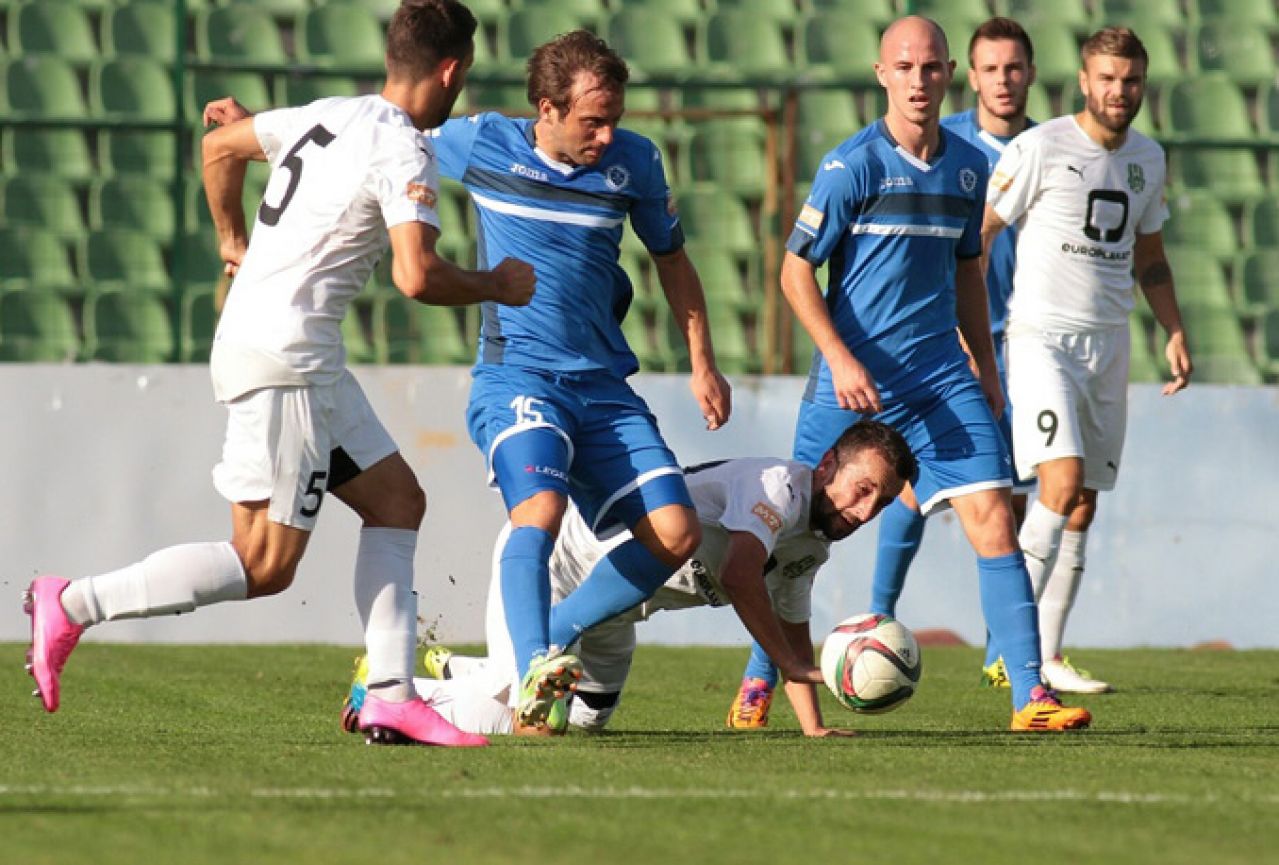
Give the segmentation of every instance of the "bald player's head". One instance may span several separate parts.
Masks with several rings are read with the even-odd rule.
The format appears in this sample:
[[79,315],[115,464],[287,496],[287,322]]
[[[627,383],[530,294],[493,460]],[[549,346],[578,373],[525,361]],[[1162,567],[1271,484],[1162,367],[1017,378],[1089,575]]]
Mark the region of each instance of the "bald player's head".
[[939,120],[942,103],[953,76],[955,65],[951,59],[945,33],[936,22],[922,16],[907,16],[893,22],[885,31],[881,39],[879,60],[875,65],[877,77],[888,98],[888,116],[890,123],[931,124]]

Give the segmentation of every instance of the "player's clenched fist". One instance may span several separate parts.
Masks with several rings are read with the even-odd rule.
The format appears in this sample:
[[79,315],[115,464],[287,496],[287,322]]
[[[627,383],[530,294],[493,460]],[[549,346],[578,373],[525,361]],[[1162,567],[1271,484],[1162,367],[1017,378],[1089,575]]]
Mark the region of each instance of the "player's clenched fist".
[[492,271],[496,285],[496,300],[500,303],[511,306],[523,306],[528,304],[533,297],[536,281],[533,266],[523,261],[512,258],[504,258]]

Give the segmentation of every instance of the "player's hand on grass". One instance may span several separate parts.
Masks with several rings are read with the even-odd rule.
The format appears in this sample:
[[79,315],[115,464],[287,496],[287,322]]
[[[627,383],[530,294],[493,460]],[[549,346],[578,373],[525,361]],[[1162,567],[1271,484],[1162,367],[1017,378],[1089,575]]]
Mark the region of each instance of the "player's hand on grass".
[[224,126],[250,116],[250,112],[233,97],[225,97],[208,102],[203,110],[202,119],[205,126],[220,125]]
[[1184,389],[1188,386],[1193,370],[1193,366],[1185,339],[1184,331],[1178,331],[1170,336],[1165,349],[1165,356],[1169,364],[1174,379],[1162,387],[1162,395],[1172,395]]
[[717,430],[727,422],[731,413],[731,386],[717,368],[712,367],[707,369],[695,371],[690,380],[690,388],[698,402],[708,430]]
[[828,361],[831,369],[835,395],[841,407],[866,415],[879,413],[882,409],[880,395],[872,377],[862,364],[849,354],[846,357]]
[[858,735],[855,731],[846,729],[830,728],[821,726],[813,729],[804,731],[805,736],[813,738],[850,738]]
[[510,306],[525,306],[530,302],[534,294],[536,281],[533,266],[515,258],[504,258],[492,271],[495,285],[494,300],[499,303]]

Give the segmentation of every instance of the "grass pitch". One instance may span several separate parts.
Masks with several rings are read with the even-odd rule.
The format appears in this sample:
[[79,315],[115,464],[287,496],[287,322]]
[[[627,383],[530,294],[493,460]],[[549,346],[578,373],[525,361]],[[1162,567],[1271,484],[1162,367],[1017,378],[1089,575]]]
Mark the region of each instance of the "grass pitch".
[[628,691],[608,733],[551,740],[498,739],[489,749],[372,748],[339,730],[337,716],[354,650],[331,647],[190,647],[83,645],[68,664],[60,713],[47,717],[30,697],[19,644],[0,645],[0,681],[7,705],[0,724],[0,861],[8,863],[397,863],[821,863],[1026,863],[1031,862],[1220,863],[1273,861],[1279,833],[1279,652],[1089,651],[1079,659],[1122,690],[1084,701],[1096,718],[1091,731],[1054,735],[1008,733],[1008,694],[977,687],[978,649],[925,648],[923,685],[904,708],[884,716],[855,716],[827,701],[827,720],[860,730],[854,740],[806,740],[780,696],[769,730],[736,734],[721,727],[746,655],[743,650],[640,648]]

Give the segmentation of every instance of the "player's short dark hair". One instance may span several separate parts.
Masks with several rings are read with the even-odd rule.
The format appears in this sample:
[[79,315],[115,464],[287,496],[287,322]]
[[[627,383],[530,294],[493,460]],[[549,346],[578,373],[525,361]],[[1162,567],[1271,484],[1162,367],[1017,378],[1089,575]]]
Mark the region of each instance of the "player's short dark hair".
[[559,36],[535,49],[527,63],[527,99],[535,108],[544,97],[561,113],[569,111],[572,87],[579,72],[588,72],[597,77],[603,87],[621,92],[629,78],[629,70],[626,63],[605,41],[588,31],[580,29]]
[[868,449],[878,451],[892,468],[898,477],[907,481],[913,480],[917,472],[917,462],[903,436],[894,428],[884,423],[864,418],[856,422],[841,434],[832,447],[838,464],[842,465],[861,451]]
[[982,23],[974,32],[970,40],[968,48],[968,57],[971,68],[973,61],[973,54],[976,44],[980,41],[992,41],[1007,40],[1020,42],[1026,54],[1028,64],[1034,64],[1034,52],[1031,40],[1025,29],[1016,21],[1008,17],[995,16]]
[[390,19],[386,39],[386,63],[388,76],[395,79],[415,81],[423,79],[435,70],[441,61],[447,58],[463,60],[473,52],[477,21],[468,8],[456,0],[404,0]]
[[1089,57],[1096,55],[1109,56],[1142,61],[1143,69],[1148,68],[1148,54],[1143,44],[1134,31],[1126,27],[1106,27],[1095,32],[1082,44],[1080,51],[1081,60],[1085,65]]

